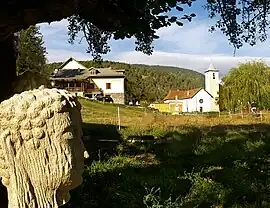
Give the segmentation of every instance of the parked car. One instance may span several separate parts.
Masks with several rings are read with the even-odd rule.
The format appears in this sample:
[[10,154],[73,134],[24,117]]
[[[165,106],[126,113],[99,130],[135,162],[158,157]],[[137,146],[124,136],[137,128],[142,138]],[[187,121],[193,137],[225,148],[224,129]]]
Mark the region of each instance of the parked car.
[[97,94],[95,97],[96,100],[99,101],[103,101],[104,96],[101,94]]
[[105,102],[113,103],[113,100],[111,96],[109,95],[107,95],[103,98]]
[[102,94],[99,94],[95,96],[95,99],[98,101],[106,102],[113,103],[113,100],[111,96],[109,95],[107,95],[103,96]]

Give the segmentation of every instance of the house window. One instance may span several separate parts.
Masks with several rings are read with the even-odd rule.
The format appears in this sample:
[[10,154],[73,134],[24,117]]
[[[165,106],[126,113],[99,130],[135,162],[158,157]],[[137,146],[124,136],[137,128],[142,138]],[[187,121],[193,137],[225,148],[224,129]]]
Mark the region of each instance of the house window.
[[215,73],[213,73],[213,79],[215,79]]
[[111,89],[111,83],[106,83],[106,89]]
[[89,89],[94,89],[95,85],[94,87],[94,83],[90,83],[89,85]]
[[203,99],[199,99],[199,103],[203,104],[201,103],[203,103]]

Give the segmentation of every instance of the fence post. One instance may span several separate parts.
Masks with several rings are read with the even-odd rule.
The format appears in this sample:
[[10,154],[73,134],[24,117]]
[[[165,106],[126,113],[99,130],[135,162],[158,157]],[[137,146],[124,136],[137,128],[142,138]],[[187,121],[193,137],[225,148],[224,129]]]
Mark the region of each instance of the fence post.
[[120,108],[119,105],[117,109],[118,123],[118,127],[119,131],[121,129],[121,125],[120,121],[121,123],[120,118]]
[[101,160],[101,149],[98,149],[98,159],[100,163]]
[[261,110],[260,112],[260,116],[261,122],[263,119],[263,115]]
[[147,111],[145,106],[144,108],[144,112],[145,116],[147,115]]

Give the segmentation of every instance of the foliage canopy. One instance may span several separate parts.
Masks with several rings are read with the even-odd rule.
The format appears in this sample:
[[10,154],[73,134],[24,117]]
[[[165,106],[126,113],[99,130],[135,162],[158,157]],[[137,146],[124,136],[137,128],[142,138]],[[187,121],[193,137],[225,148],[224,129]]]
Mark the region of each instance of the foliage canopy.
[[[143,0],[139,2],[132,1],[124,2],[119,0],[115,2],[115,11],[128,12],[125,20],[121,20],[110,26],[101,26],[92,21],[92,16],[86,11],[80,11],[79,13],[69,17],[69,28],[70,42],[73,43],[77,34],[81,31],[89,46],[88,51],[96,58],[100,58],[100,54],[106,53],[110,50],[108,42],[113,36],[114,40],[135,37],[136,41],[136,50],[141,51],[149,55],[153,52],[152,41],[158,38],[156,31],[160,28],[170,26],[175,23],[179,26],[183,26],[183,20],[191,21],[196,15],[192,13],[188,15],[183,13],[185,5],[192,6],[192,2],[197,0],[166,0],[158,1]],[[227,36],[229,41],[235,49],[242,47],[244,43],[255,45],[257,41],[265,41],[267,38],[267,29],[269,25],[268,17],[270,6],[270,1],[246,0],[231,0],[227,1],[221,0],[206,0],[204,7],[208,12],[209,17],[216,20],[216,24],[211,27],[209,31],[214,31],[218,28]],[[167,14],[174,9],[178,11],[177,15],[171,16]]]
[[250,63],[241,64],[236,68],[231,69],[227,75],[223,79],[223,84],[221,88],[220,95],[220,99],[224,108],[229,110],[233,110],[245,108],[248,106],[248,103],[254,102],[261,108],[265,108],[270,106],[269,98],[270,86],[270,78],[269,67],[264,63],[260,61],[256,62],[248,62]]
[[[19,31],[37,23],[57,21],[67,17],[69,21],[69,28],[70,42],[72,43],[81,31],[89,46],[88,51],[95,57],[100,59],[100,55],[109,52],[108,42],[111,38],[120,39],[135,37],[136,41],[136,50],[141,51],[147,54],[151,54],[153,50],[152,43],[154,39],[158,38],[156,31],[160,28],[170,26],[175,23],[181,27],[186,20],[191,21],[195,14],[191,13],[187,14],[186,10],[187,6],[191,6],[197,0],[161,0],[157,1],[147,0],[142,0],[138,1],[134,0],[127,1],[123,0],[63,0],[51,0],[45,1],[40,4],[36,4],[29,0],[24,1],[23,5],[20,1],[14,1],[6,0],[2,2],[0,23],[0,40],[4,40],[13,33]],[[212,31],[218,28],[224,33],[235,48],[240,48],[245,42],[251,45],[255,45],[257,40],[264,41],[267,37],[267,31],[269,24],[268,18],[270,7],[270,2],[265,0],[204,0],[204,7],[207,11],[210,18],[212,18],[217,22],[211,29]],[[176,10],[173,15],[169,12]]]
[[43,72],[46,62],[46,49],[43,45],[44,43],[42,34],[39,32],[39,28],[36,26],[30,26],[28,29],[20,31],[17,35],[18,40],[17,41],[17,48],[18,52],[17,61],[17,73],[21,73],[26,71],[39,72]]

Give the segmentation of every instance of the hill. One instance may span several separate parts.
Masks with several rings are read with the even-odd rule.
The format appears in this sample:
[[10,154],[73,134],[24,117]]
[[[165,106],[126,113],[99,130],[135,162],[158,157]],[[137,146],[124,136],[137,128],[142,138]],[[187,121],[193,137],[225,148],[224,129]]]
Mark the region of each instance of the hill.
[[[168,66],[153,66],[138,64],[131,64],[116,62],[108,61],[104,61],[100,63],[95,62],[91,61],[78,61],[82,64],[87,67],[108,67],[110,66],[114,69],[125,69],[126,79],[125,85],[126,89],[126,98],[129,100],[135,100],[144,101],[148,102],[159,101],[164,98],[170,89],[190,89],[204,86],[204,77],[201,73],[188,69],[181,68]],[[47,63],[46,72],[49,75],[54,69],[59,67],[63,62],[57,62],[48,64]]]
[[139,68],[147,68],[162,72],[182,72],[189,73],[189,72],[193,74],[200,74],[200,73],[193,70],[184,68],[171,66],[155,65],[138,64],[130,64],[134,67]]

